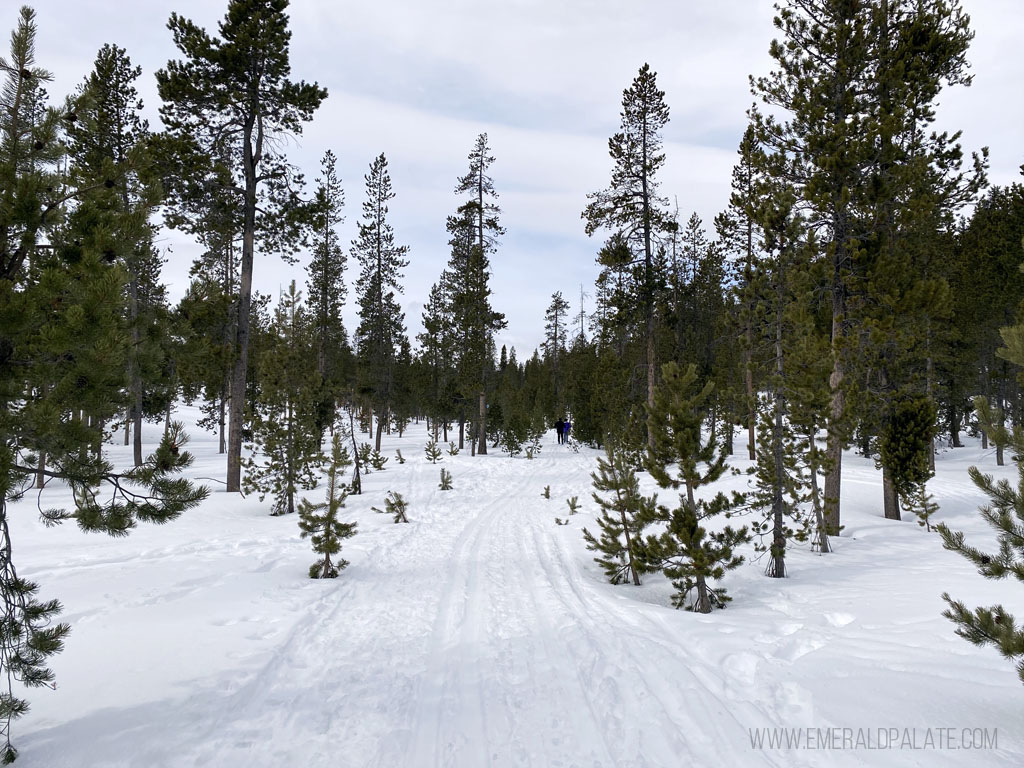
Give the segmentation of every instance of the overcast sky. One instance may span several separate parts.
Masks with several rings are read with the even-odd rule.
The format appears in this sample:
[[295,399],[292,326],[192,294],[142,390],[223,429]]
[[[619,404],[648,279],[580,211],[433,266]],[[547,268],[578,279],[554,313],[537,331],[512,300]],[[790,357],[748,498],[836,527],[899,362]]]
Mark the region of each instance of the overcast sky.
[[[390,218],[399,243],[410,245],[404,306],[411,334],[421,331],[422,302],[448,259],[445,219],[458,205],[453,189],[477,134],[487,131],[496,160],[491,168],[507,233],[492,259],[494,304],[510,322],[497,341],[517,348],[521,360],[541,341],[544,310],[557,289],[578,309],[580,286],[591,295],[599,237],[586,238],[580,216],[588,193],[607,185],[611,166],[606,141],[618,126],[621,95],[645,61],[656,71],[672,115],[665,132],[667,163],[660,176],[663,194],[678,201],[683,220],[695,211],[707,225],[727,203],[730,174],[751,97],[746,76],[768,72],[773,10],[766,0],[683,2],[676,0],[357,0],[291,0],[292,78],[318,82],[330,95],[288,154],[312,182],[326,149],[336,152],[346,196],[345,244],[354,237],[369,162],[382,151],[388,158],[395,193]],[[227,6],[225,0],[38,0],[37,64],[55,73],[50,94],[61,99],[86,76],[102,43],[120,44],[144,71],[139,85],[153,128],[159,127],[154,72],[178,55],[165,24],[173,10],[214,32]],[[949,90],[940,95],[939,126],[962,130],[965,149],[990,148],[992,184],[1017,182],[1024,157],[1024,56],[1020,52],[1021,0],[962,0],[976,34],[970,55],[975,79],[972,88]],[[171,248],[164,274],[175,300],[182,295],[196,247],[180,234],[168,233],[164,244]],[[256,254],[255,288],[275,294],[294,277],[304,284],[302,267],[287,267],[273,254]],[[17,2],[4,2],[0,13],[4,34],[16,24]],[[353,329],[356,315],[349,305],[345,323]]]

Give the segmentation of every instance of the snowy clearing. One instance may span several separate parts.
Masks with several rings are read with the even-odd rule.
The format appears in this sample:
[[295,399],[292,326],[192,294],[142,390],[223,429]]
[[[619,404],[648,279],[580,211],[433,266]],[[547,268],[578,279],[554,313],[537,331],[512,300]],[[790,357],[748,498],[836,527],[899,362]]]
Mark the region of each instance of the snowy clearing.
[[[350,497],[342,519],[359,521],[359,534],[343,544],[350,565],[337,580],[311,581],[306,574],[315,557],[292,517],[269,517],[269,504],[224,493],[218,484],[202,507],[163,527],[143,525],[124,540],[80,533],[73,525],[44,530],[30,498],[16,505],[10,520],[20,574],[41,584],[40,597],[61,599],[72,631],[65,651],[54,659],[58,690],[29,691],[32,712],[13,726],[22,766],[380,767],[598,766],[1018,766],[1024,763],[1024,691],[1010,663],[955,636],[953,624],[941,617],[943,590],[973,606],[1002,601],[1011,612],[1024,610],[1019,584],[988,582],[914,521],[894,522],[881,518],[880,476],[871,463],[850,453],[844,461],[844,531],[831,555],[818,556],[800,546],[790,552],[791,579],[771,580],[762,575],[763,562],[748,562],[726,577],[731,606],[706,616],[673,610],[665,580],[650,575],[642,588],[608,585],[584,544],[580,530],[595,527],[589,475],[599,452],[556,445],[550,432],[539,458],[448,456],[435,467],[423,456],[424,427],[386,438],[387,469],[366,476],[362,497]],[[973,444],[939,456],[931,490],[942,507],[937,517],[986,546],[995,540],[975,511],[983,499],[966,476],[971,463],[995,473],[994,456]],[[769,728],[846,729],[889,741],[890,749],[838,748],[756,748],[750,731]],[[223,463],[212,437],[192,427],[193,477],[222,477]],[[394,489],[410,500],[409,526],[369,510]],[[962,748],[978,728],[997,738],[994,749],[923,748],[940,730]],[[65,490],[51,486],[42,497],[47,507],[66,502]],[[437,490],[441,466],[453,473],[454,491]],[[578,494],[583,511],[569,518],[565,498]],[[730,476],[722,485],[741,488],[746,478]],[[122,446],[110,447],[116,461],[130,456]],[[1008,465],[995,474],[1012,478],[1016,468]],[[397,465],[396,447],[409,461]]]

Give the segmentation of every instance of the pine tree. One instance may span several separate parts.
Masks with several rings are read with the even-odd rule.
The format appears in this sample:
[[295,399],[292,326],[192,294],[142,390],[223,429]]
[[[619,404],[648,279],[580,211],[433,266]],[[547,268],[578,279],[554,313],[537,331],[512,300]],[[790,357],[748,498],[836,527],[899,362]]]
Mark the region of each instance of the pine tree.
[[[120,473],[101,455],[102,425],[123,410],[129,344],[124,330],[126,273],[108,251],[113,234],[125,224],[115,216],[99,216],[97,205],[86,205],[73,238],[62,224],[70,201],[84,199],[97,185],[63,177],[58,171],[66,144],[61,134],[75,113],[49,108],[44,85],[52,76],[34,62],[35,14],[25,6],[13,33],[9,58],[0,56],[0,381],[0,671],[6,678],[6,690],[0,694],[0,758],[7,764],[18,756],[10,741],[12,721],[28,711],[28,702],[15,686],[41,687],[54,679],[47,660],[61,649],[69,625],[55,622],[60,602],[38,598],[38,586],[18,575],[13,556],[14,548],[9,523],[9,504],[22,498],[37,477],[65,482],[72,492],[73,509],[44,509],[43,520],[51,524],[73,519],[82,530],[125,536],[139,521],[165,523],[204,500],[208,491],[176,476],[192,462],[181,425],[172,425],[152,456],[138,466]],[[124,173],[126,169],[107,166],[112,172]],[[93,221],[86,227],[86,211]]]
[[227,482],[228,492],[241,490],[242,442],[250,335],[250,318],[254,256],[258,241],[263,250],[288,255],[300,245],[302,231],[312,211],[297,198],[302,179],[288,163],[282,151],[281,135],[298,135],[328,94],[315,84],[290,81],[288,0],[229,0],[227,12],[219,27],[220,37],[213,37],[192,22],[173,12],[167,24],[184,59],[171,61],[155,75],[163,104],[159,112],[167,130],[167,145],[176,162],[165,175],[165,188],[170,192],[171,224],[191,229],[199,222],[189,221],[188,202],[209,185],[230,185],[241,201],[233,209],[241,218],[240,280],[237,305],[229,419]]
[[441,450],[436,441],[431,440],[426,444],[425,449],[426,458],[433,464],[436,464],[441,458]]
[[738,331],[742,350],[746,424],[748,436],[748,455],[751,460],[756,459],[756,391],[755,332],[755,308],[758,293],[757,278],[757,257],[760,243],[757,210],[759,202],[759,182],[764,173],[765,157],[758,142],[755,126],[751,123],[745,131],[737,151],[739,159],[732,171],[730,202],[727,210],[714,219],[721,249],[726,255],[735,257],[730,267],[732,282],[739,309],[732,326]]
[[[929,325],[919,319],[934,317],[935,292],[917,284],[920,270],[910,265],[914,249],[904,245],[908,232],[935,231],[940,209],[950,210],[967,199],[983,175],[983,160],[976,158],[973,179],[959,174],[961,151],[950,136],[924,130],[934,117],[933,104],[942,84],[967,84],[965,52],[971,36],[959,3],[885,0],[875,4],[845,0],[787,0],[775,21],[785,40],[773,41],[770,52],[777,63],[776,72],[754,81],[754,92],[784,116],[782,121],[754,114],[759,137],[766,146],[797,161],[785,166],[784,181],[796,187],[805,202],[809,225],[817,230],[828,269],[823,287],[831,297],[832,339],[825,514],[830,533],[839,532],[842,450],[848,438],[852,406],[849,389],[863,380],[858,364],[881,380],[869,384],[889,396],[905,385],[900,351],[906,349],[906,330]],[[884,411],[884,407],[860,405],[861,416]],[[858,343],[867,334],[892,344]],[[865,352],[876,352],[874,360],[864,360]],[[886,493],[887,507],[896,494]]]
[[[647,522],[656,516],[656,497],[643,497],[640,493],[638,480],[632,467],[626,462],[624,454],[608,443],[605,458],[598,457],[598,471],[591,474],[594,490],[592,496],[602,511],[597,523],[601,530],[600,539],[596,538],[584,527],[583,533],[588,549],[601,553],[593,559],[601,566],[612,585],[631,581],[635,585],[640,586],[640,575],[644,569],[642,558],[643,531]],[[599,496],[598,493],[610,494],[606,497]]]
[[[456,412],[456,335],[451,276],[447,269],[431,288],[422,317],[424,331],[416,337],[420,344],[419,361],[425,373],[423,404],[433,427],[432,439],[447,439],[447,426]],[[444,435],[438,433],[438,425],[443,425]]]
[[695,490],[718,480],[726,470],[725,455],[713,441],[703,439],[701,434],[702,412],[714,387],[710,381],[698,389],[696,366],[691,364],[683,371],[674,362],[663,365],[661,382],[655,392],[655,401],[647,416],[654,442],[645,459],[645,465],[660,487],[673,490],[684,489],[678,506],[674,510],[658,504],[654,519],[666,523],[666,531],[656,535],[648,535],[643,548],[645,565],[663,570],[676,589],[672,604],[706,614],[728,602],[724,587],[711,587],[711,580],[721,581],[726,571],[739,566],[744,559],[733,550],[750,539],[747,528],[734,529],[729,526],[718,532],[710,532],[703,526],[707,521],[739,505],[743,499],[735,496],[731,499],[720,493],[709,500],[696,498]]
[[[808,460],[801,461],[802,447],[792,419],[792,401],[798,397],[793,390],[800,381],[800,371],[795,372],[790,346],[811,331],[799,325],[807,319],[799,310],[802,298],[793,285],[799,285],[799,271],[804,265],[808,248],[798,241],[805,222],[794,212],[796,201],[790,188],[762,178],[758,185],[760,200],[755,214],[758,228],[763,238],[763,255],[752,262],[751,275],[756,269],[757,281],[749,283],[751,322],[759,324],[758,335],[770,351],[766,355],[767,391],[761,402],[761,441],[756,449],[755,490],[748,498],[749,506],[763,517],[753,525],[753,533],[762,539],[756,547],[770,555],[764,572],[772,578],[787,577],[785,554],[789,539],[805,541],[817,523],[802,515],[801,506],[807,496],[806,487],[817,478],[817,470]],[[762,154],[759,159],[763,164],[787,162],[783,156],[768,157]],[[822,530],[817,543],[827,552],[827,539]],[[770,542],[766,547],[762,542],[766,536]],[[803,465],[810,464],[808,474]]]
[[443,491],[452,490],[453,487],[452,482],[452,476],[450,472],[443,467],[440,471],[440,478],[439,489]]
[[261,501],[268,494],[273,496],[272,515],[294,513],[298,491],[316,487],[315,474],[322,461],[315,403],[318,388],[313,331],[309,317],[301,303],[301,296],[292,280],[288,293],[281,295],[268,335],[267,346],[258,357],[259,397],[252,405],[252,433],[256,450],[246,461],[245,488],[259,492]]
[[150,169],[153,159],[146,146],[149,135],[148,123],[140,116],[143,105],[134,85],[142,70],[133,66],[124,49],[108,44],[99,49],[92,72],[79,88],[73,103],[76,120],[69,122],[67,129],[71,174],[79,179],[78,184],[94,188],[80,203],[77,219],[88,210],[88,225],[92,227],[97,216],[108,220],[111,238],[105,254],[119,261],[127,272],[126,321],[132,341],[128,362],[129,394],[128,420],[134,429],[133,455],[136,467],[143,463],[141,427],[144,416],[163,412],[166,400],[174,397],[166,388],[163,338],[167,335],[168,316],[164,287],[158,282],[162,261],[154,245],[154,230],[148,220],[160,199]]
[[643,320],[643,336],[646,345],[647,405],[653,407],[656,378],[655,304],[658,280],[655,261],[659,236],[667,229],[666,201],[658,195],[657,172],[664,165],[661,132],[669,119],[669,110],[662,91],[658,90],[655,73],[645,63],[631,85],[623,94],[620,131],[609,139],[609,152],[614,164],[609,188],[587,195],[590,201],[582,215],[586,222],[586,233],[591,235],[600,229],[612,230],[612,238],[599,259],[603,265],[621,274],[635,267],[639,268],[639,278],[636,283],[637,301]]
[[563,374],[560,363],[566,352],[567,328],[568,302],[564,300],[560,291],[556,291],[552,296],[552,300],[545,313],[545,329],[544,352],[545,360],[550,366],[553,384],[555,409],[560,412],[564,407],[564,398],[562,382]]
[[334,578],[350,563],[340,557],[332,562],[332,556],[337,556],[341,550],[341,541],[356,535],[357,523],[343,523],[338,520],[339,511],[344,507],[348,492],[340,477],[352,463],[346,447],[342,445],[341,436],[336,433],[332,440],[332,452],[327,473],[327,494],[325,503],[313,503],[303,498],[298,506],[299,524],[302,538],[311,537],[314,552],[324,557],[311,565],[309,571],[310,578]]
[[396,246],[393,229],[387,221],[388,201],[394,197],[386,157],[382,154],[373,161],[365,178],[367,198],[363,205],[363,219],[359,224],[357,239],[352,242],[352,254],[360,266],[360,275],[356,284],[360,321],[356,334],[357,355],[363,378],[362,389],[378,413],[375,446],[379,451],[384,427],[389,417],[391,402],[395,392],[395,375],[396,359],[405,330],[404,317],[396,295],[402,293],[402,270],[408,267],[407,246]]
[[453,288],[452,300],[456,327],[462,338],[459,364],[461,388],[465,397],[478,399],[476,452],[484,456],[487,452],[487,393],[494,366],[494,333],[507,325],[503,315],[491,307],[490,268],[489,256],[496,251],[498,238],[505,233],[499,222],[500,209],[495,201],[498,196],[488,171],[494,160],[485,133],[479,135],[469,156],[469,171],[458,179],[455,194],[468,194],[469,198],[459,207],[455,216],[449,217],[447,228],[451,235],[452,255],[449,265]]
[[406,514],[408,510],[408,503],[398,492],[392,491],[388,491],[385,500],[385,510],[381,510],[375,507],[371,507],[372,511],[382,514],[389,514],[393,516],[394,523],[408,523],[409,521]]
[[307,286],[309,310],[315,331],[316,358],[317,370],[320,377],[320,392],[317,405],[319,430],[322,436],[325,429],[333,423],[334,412],[344,384],[346,363],[350,352],[347,336],[341,314],[347,295],[347,287],[344,281],[346,259],[336,228],[345,221],[341,213],[344,203],[344,194],[336,169],[337,159],[333,152],[327,151],[321,161],[322,175],[317,181],[316,201],[317,213],[313,227],[312,256],[307,269]]

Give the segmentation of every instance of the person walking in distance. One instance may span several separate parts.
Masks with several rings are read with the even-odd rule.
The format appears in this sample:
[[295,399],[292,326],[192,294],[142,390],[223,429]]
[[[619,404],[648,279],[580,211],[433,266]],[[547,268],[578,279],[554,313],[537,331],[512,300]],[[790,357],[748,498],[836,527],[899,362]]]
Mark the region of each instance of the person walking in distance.
[[554,424],[558,443],[561,444],[563,440],[564,421],[560,418]]

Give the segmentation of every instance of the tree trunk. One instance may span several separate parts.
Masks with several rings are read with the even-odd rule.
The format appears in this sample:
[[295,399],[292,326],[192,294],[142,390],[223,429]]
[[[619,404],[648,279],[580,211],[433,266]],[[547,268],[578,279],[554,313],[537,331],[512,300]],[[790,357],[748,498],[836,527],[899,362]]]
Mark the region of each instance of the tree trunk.
[[696,579],[697,599],[693,606],[693,610],[698,613],[708,614],[712,612],[712,606],[709,591],[705,579],[703,575],[697,575]]
[[376,433],[375,438],[375,450],[379,452],[381,447],[381,442],[388,406],[386,403],[383,412],[378,416]]
[[883,485],[884,515],[886,519],[901,520],[900,508],[898,494],[889,469],[883,465]]
[[[1004,378],[1000,378],[997,393],[998,425],[1001,433],[1006,421],[1005,415]],[[1005,462],[1004,451],[1004,440],[999,440],[996,444],[996,456],[997,466],[1004,466]]]
[[813,546],[816,546],[821,554],[832,552],[828,537],[827,528],[818,487],[818,464],[817,457],[818,449],[815,442],[817,429],[816,424],[812,424],[809,433],[809,457],[812,506],[815,518],[816,532]]
[[223,455],[226,451],[225,432],[227,393],[227,382],[225,382],[225,386],[222,391],[218,408],[219,413],[218,422],[218,453]]
[[351,404],[348,409],[350,424],[350,432],[353,448],[354,473],[351,488],[351,492],[356,495],[361,494],[360,458],[358,448],[356,441],[356,433],[354,423],[354,418]]
[[843,438],[841,428],[845,407],[843,381],[845,372],[841,356],[840,339],[842,333],[841,322],[843,303],[842,299],[834,298],[832,340],[833,368],[830,378],[831,394],[826,453],[828,467],[824,487],[824,511],[828,535],[838,535],[841,527],[840,505]]
[[141,466],[143,462],[142,448],[143,388],[141,372],[137,357],[140,353],[141,337],[139,326],[138,291],[138,278],[133,274],[129,282],[129,318],[131,325],[132,350],[129,359],[130,388],[133,396],[132,413],[134,425],[133,458],[135,467]]
[[484,390],[479,393],[479,424],[477,425],[478,435],[477,455],[487,455],[486,428],[486,394]]
[[245,189],[243,204],[243,230],[235,345],[236,356],[231,376],[227,468],[227,492],[241,492],[241,470],[242,436],[245,412],[247,369],[250,338],[250,315],[255,241],[256,189],[256,169],[262,149],[262,129],[257,130],[257,146],[255,153],[252,144],[254,115],[247,119],[243,134]]
[[755,398],[753,384],[752,355],[752,331],[748,325],[746,333],[747,339],[747,348],[744,355],[745,361],[745,379],[747,403],[747,425],[748,447],[748,458],[752,461],[756,460],[756,419]]
[[626,541],[626,547],[630,574],[634,585],[639,586],[641,584],[634,558],[634,551],[632,546],[631,537],[627,520],[626,513],[620,509],[621,521]]

